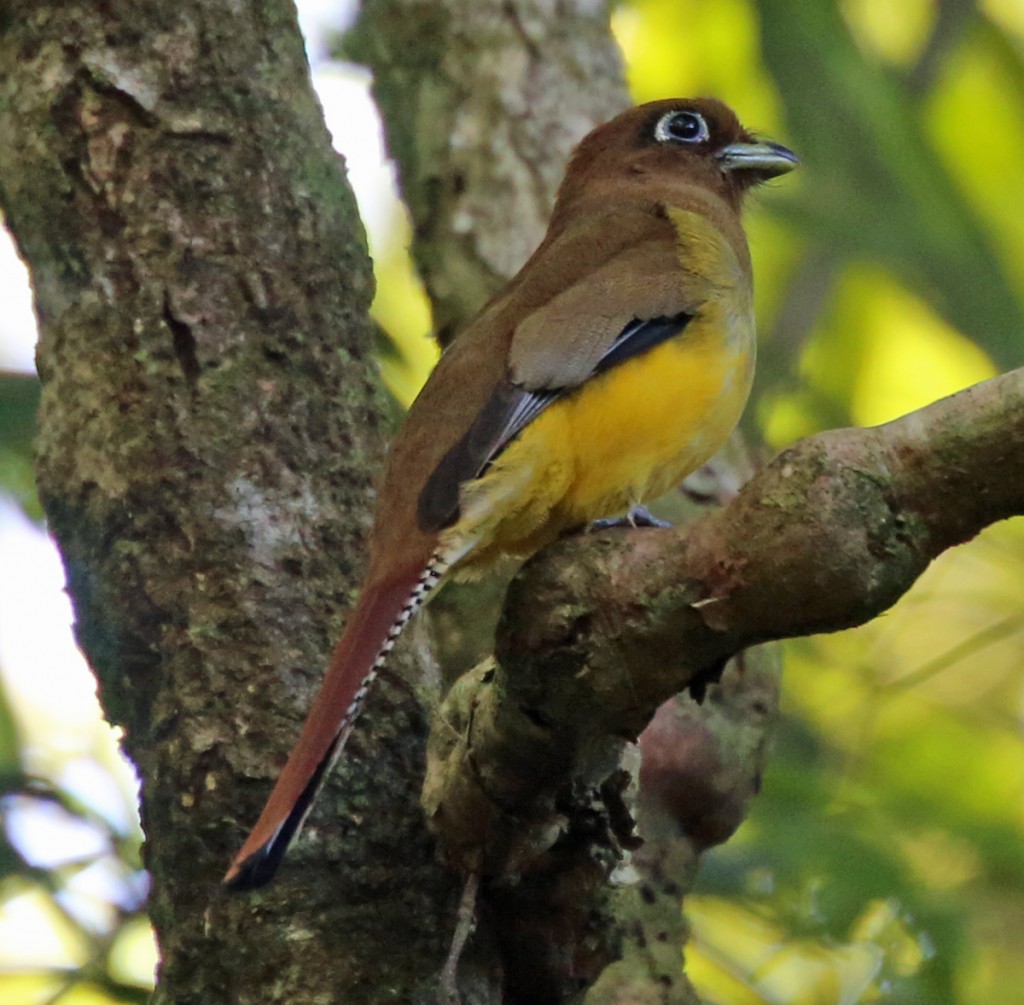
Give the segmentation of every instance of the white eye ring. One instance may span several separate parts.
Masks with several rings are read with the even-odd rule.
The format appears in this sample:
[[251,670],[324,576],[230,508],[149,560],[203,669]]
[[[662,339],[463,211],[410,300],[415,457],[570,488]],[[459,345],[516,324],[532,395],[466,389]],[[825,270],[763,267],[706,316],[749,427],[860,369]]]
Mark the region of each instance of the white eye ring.
[[710,138],[710,133],[704,117],[695,111],[677,110],[665,114],[657,123],[654,135],[657,142],[664,142],[694,144],[705,142]]

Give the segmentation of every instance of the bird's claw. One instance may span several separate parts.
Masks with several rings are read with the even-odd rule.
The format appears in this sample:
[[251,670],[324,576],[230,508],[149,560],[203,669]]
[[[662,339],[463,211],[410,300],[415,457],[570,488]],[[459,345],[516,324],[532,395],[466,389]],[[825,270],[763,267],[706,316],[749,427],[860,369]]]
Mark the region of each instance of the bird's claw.
[[650,527],[665,529],[671,528],[672,524],[655,517],[644,505],[634,504],[624,515],[615,517],[596,520],[590,524],[589,531],[594,532],[614,528],[625,527],[629,528]]

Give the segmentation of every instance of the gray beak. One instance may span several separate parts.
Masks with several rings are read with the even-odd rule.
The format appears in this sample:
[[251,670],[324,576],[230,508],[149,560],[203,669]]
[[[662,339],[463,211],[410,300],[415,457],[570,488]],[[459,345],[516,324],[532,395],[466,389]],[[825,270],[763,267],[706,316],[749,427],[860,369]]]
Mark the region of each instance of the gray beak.
[[771,142],[738,142],[725,147],[717,153],[716,158],[723,171],[751,170],[767,177],[774,177],[787,173],[792,170],[800,163],[798,157],[789,149],[779,144]]

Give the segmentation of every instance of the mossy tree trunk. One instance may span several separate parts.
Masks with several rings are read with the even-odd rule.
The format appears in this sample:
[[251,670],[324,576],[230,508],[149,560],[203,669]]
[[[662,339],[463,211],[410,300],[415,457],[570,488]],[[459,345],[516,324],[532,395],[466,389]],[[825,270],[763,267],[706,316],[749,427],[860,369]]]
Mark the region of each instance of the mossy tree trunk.
[[37,484],[63,555],[81,644],[98,678],[103,706],[139,770],[153,918],[163,959],[158,1002],[409,1001],[444,957],[451,878],[436,862],[417,804],[426,718],[413,690],[385,686],[373,704],[343,772],[330,787],[286,877],[266,897],[222,897],[217,881],[281,765],[358,580],[377,471],[388,432],[388,407],[376,380],[367,312],[374,284],[357,209],[313,95],[292,0],[85,3],[24,1],[5,4],[0,21],[0,192],[5,218],[32,273],[41,334],[38,361],[43,387]]

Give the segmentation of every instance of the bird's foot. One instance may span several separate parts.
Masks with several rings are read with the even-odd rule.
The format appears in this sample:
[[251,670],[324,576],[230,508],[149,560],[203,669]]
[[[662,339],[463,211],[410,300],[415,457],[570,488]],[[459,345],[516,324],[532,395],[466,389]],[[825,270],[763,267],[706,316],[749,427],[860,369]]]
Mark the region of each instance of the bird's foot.
[[673,525],[656,517],[643,505],[635,504],[623,516],[601,519],[592,522],[588,529],[592,532],[621,527],[635,528],[640,527],[653,527],[665,529],[671,528]]

